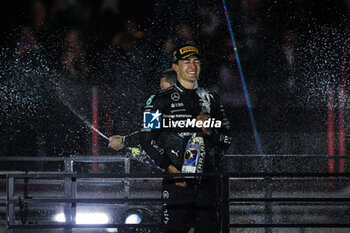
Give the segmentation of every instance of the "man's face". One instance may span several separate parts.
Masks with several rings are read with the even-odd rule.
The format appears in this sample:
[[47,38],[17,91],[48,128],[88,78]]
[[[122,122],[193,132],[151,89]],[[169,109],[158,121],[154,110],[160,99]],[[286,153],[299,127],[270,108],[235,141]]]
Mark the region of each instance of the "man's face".
[[162,77],[160,80],[160,86],[161,90],[164,90],[172,86],[171,84],[167,82],[165,77]]
[[178,64],[173,64],[173,69],[177,72],[177,76],[179,80],[181,80],[189,82],[194,82],[197,80],[200,73],[200,62],[199,58],[193,55],[184,60],[180,60],[179,59]]

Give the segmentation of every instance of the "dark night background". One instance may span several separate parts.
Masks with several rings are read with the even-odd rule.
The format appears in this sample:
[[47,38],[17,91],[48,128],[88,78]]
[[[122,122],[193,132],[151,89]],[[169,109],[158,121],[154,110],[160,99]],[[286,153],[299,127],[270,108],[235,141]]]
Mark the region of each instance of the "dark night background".
[[[33,1],[1,1],[1,17],[0,118],[0,156],[50,156],[91,155],[91,130],[84,124],[91,121],[91,87],[97,87],[99,102],[99,129],[108,136],[116,134],[124,135],[132,132],[140,127],[142,108],[148,96],[158,89],[159,73],[170,67],[170,53],[175,46],[188,41],[195,42],[204,56],[200,84],[219,93],[232,124],[233,144],[227,153],[234,154],[258,154],[223,8],[222,1],[179,0],[175,1],[155,0],[125,0],[83,1],[79,0]],[[347,89],[349,50],[349,19],[350,1],[256,0],[237,0],[226,2],[243,69],[264,154],[327,154],[327,106],[329,96],[333,96],[335,146],[337,143],[341,109],[348,115],[347,95],[345,95],[345,107],[341,108],[340,88]],[[107,147],[107,141],[100,137],[99,154],[116,154]],[[349,121],[345,118],[346,127]]]

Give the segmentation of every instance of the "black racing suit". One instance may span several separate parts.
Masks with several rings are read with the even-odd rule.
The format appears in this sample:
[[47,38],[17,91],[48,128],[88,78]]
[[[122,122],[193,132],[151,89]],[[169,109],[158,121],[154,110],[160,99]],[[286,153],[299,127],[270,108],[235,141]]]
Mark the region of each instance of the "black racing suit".
[[[196,119],[198,115],[202,112],[214,122],[222,122],[218,126],[209,128],[208,134],[203,136],[205,148],[205,156],[203,168],[203,173],[218,172],[222,172],[223,166],[223,155],[222,150],[228,148],[230,144],[230,127],[222,105],[217,94],[198,87],[194,89],[185,89],[178,81],[177,84],[150,97],[147,101],[144,112],[155,112],[158,110],[162,115],[160,119],[162,124],[161,129],[144,130],[141,134],[141,141],[142,147],[151,158],[162,168],[167,170],[169,165],[174,165],[180,172],[184,158],[184,154],[187,143],[194,133],[202,134],[202,128],[189,125],[180,128],[178,123],[174,128],[174,122],[176,122]],[[162,196],[164,200],[163,207],[163,222],[165,225],[166,232],[188,232],[189,227],[184,227],[180,224],[190,224],[195,226],[196,232],[208,232],[212,233],[217,232],[218,225],[217,216],[217,207],[218,197],[217,180],[215,177],[205,176],[199,180],[194,178],[185,178],[188,187],[175,186],[175,178],[165,178],[163,181],[163,191]]]

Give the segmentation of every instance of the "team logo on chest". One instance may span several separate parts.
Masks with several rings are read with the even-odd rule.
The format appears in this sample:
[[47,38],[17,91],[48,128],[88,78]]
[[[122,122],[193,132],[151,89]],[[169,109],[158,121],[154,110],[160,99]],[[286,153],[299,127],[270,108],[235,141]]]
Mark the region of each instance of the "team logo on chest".
[[178,101],[180,98],[180,94],[177,92],[175,92],[171,94],[171,99],[174,101]]

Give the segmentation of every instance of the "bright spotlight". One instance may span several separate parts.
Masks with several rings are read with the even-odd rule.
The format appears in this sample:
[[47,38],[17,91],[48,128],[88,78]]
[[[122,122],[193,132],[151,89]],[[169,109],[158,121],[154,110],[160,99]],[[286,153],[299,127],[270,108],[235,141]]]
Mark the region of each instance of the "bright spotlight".
[[111,233],[115,233],[119,231],[118,230],[117,228],[107,228],[106,231]]
[[103,213],[78,213],[76,219],[76,223],[79,224],[104,224],[108,223],[109,220],[107,215]]
[[125,224],[140,224],[142,219],[141,218],[139,214],[134,213],[132,214],[127,215],[126,219],[125,220]]
[[[109,221],[109,219],[107,215],[103,213],[77,213],[76,218],[76,223],[79,224],[107,224]],[[60,222],[64,222],[66,221],[65,216],[63,213],[59,213],[61,214],[57,214],[54,218],[55,221]]]
[[62,213],[58,214],[56,214],[54,218],[54,221],[59,222],[65,222],[65,215]]

